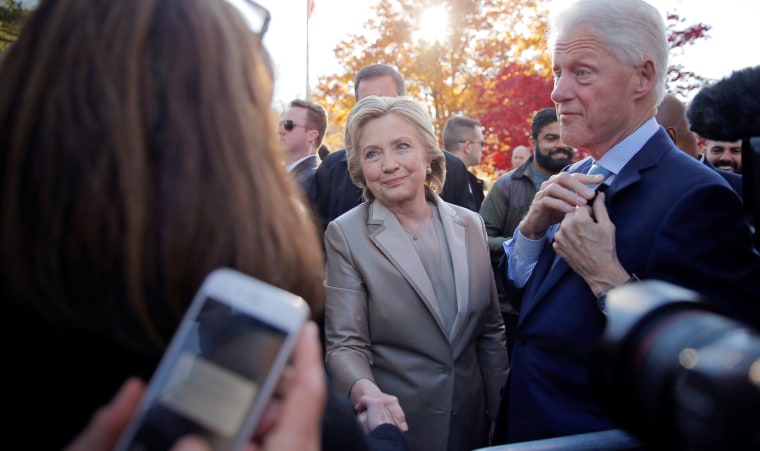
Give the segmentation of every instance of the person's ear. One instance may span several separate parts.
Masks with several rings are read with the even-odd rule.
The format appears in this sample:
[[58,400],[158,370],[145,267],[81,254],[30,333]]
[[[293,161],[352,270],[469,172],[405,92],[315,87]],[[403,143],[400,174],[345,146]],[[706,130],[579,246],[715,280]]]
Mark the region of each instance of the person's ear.
[[648,59],[641,65],[636,67],[636,78],[638,82],[634,89],[637,95],[647,95],[654,89],[654,85],[656,81],[656,69],[654,61]]
[[667,133],[673,142],[673,143],[677,145],[678,141],[678,135],[677,130],[673,127],[665,127],[665,129]]

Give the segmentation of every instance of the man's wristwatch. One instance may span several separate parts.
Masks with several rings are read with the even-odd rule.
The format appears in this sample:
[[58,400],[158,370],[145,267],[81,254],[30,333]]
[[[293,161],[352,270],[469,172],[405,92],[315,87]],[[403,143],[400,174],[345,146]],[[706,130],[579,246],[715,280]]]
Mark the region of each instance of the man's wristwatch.
[[[600,291],[597,295],[597,306],[603,315],[607,315],[606,304],[607,291]],[[632,273],[628,280],[622,285],[624,285],[640,281],[636,274]]]

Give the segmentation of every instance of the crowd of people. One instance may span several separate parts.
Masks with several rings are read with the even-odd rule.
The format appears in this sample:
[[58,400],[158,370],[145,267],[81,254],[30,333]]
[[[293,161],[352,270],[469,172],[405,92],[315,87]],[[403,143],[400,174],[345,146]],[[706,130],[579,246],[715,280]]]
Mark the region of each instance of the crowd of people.
[[[668,47],[665,24],[658,10],[643,0],[577,0],[551,11],[546,37],[555,80],[551,96],[555,106],[534,113],[528,144],[512,150],[513,169],[487,186],[469,168],[479,166],[486,141],[480,121],[462,114],[449,119],[439,137],[425,106],[406,95],[405,80],[392,65],[374,64],[357,71],[353,85],[356,102],[345,121],[345,148],[328,152],[323,142],[329,119],[325,108],[312,100],[294,99],[279,118],[272,110],[273,70],[262,40],[270,19],[268,11],[250,0],[137,0],[105,3],[95,0],[42,0],[0,62],[0,229],[3,332],[10,354],[7,376],[12,429],[41,428],[29,443],[39,449],[111,450],[144,394],[146,386],[202,279],[216,267],[233,268],[305,298],[314,316],[300,334],[288,371],[250,445],[257,450],[365,450],[460,451],[616,428],[588,374],[589,359],[606,323],[605,296],[617,287],[649,279],[669,282],[697,292],[727,316],[760,328],[760,256],[744,217],[741,142],[706,141],[702,150],[687,118],[687,106],[665,90]],[[180,437],[174,450],[210,449],[201,436]],[[577,161],[578,148],[591,156]]]

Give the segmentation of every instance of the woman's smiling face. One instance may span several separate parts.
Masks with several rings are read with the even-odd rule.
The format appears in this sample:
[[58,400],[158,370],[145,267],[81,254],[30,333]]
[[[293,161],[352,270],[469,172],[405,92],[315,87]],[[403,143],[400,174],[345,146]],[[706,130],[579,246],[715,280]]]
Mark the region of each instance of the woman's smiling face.
[[368,188],[376,199],[391,210],[420,200],[424,201],[424,186],[428,164],[424,145],[413,126],[395,114],[388,114],[372,120],[363,127],[358,145],[360,154],[362,171]]

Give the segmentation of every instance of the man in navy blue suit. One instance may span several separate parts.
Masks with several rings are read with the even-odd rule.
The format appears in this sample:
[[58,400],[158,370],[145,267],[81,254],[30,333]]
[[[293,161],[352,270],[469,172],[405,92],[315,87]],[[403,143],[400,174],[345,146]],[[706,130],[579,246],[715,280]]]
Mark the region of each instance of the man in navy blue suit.
[[[513,442],[576,434],[616,428],[589,378],[588,366],[593,350],[605,327],[604,299],[608,290],[640,279],[659,279],[699,292],[729,316],[760,327],[760,255],[752,247],[750,231],[744,221],[741,201],[721,176],[678,149],[653,117],[664,93],[668,50],[664,21],[657,9],[642,0],[579,0],[561,10],[552,10],[548,40],[555,80],[551,96],[557,107],[562,140],[569,146],[588,149],[591,157],[576,163],[544,183],[511,240],[504,243],[510,280],[524,291],[509,379],[507,430],[508,442]],[[587,175],[592,166],[603,168],[604,175]]]

